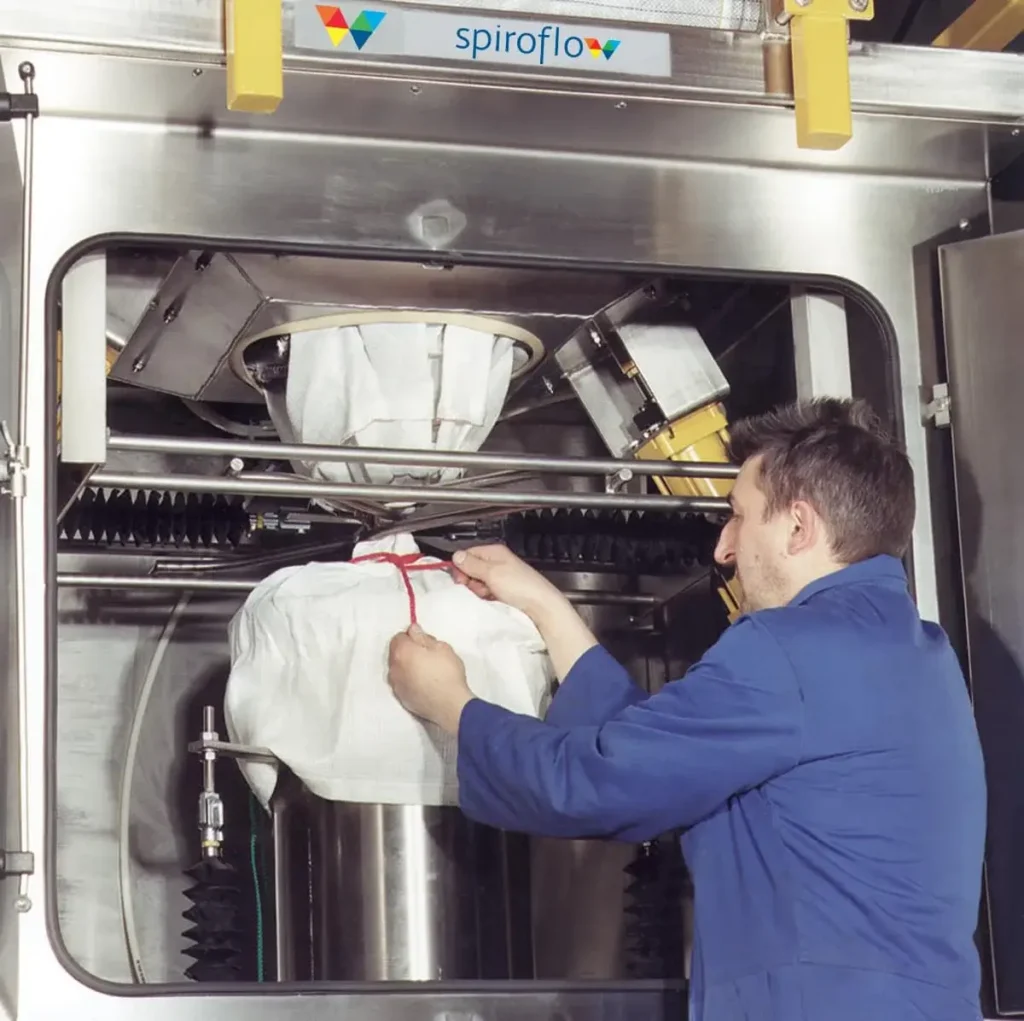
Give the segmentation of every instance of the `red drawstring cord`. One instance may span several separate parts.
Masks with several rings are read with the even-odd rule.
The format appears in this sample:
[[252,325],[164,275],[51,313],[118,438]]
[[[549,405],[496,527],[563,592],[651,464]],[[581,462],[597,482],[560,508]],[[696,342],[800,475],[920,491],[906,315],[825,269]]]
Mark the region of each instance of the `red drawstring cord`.
[[365,562],[390,563],[398,569],[407,593],[409,604],[410,620],[411,624],[417,624],[416,600],[409,573],[417,571],[442,570],[449,570],[453,565],[447,561],[439,561],[428,563],[418,563],[424,557],[419,553],[401,554],[382,552],[353,558],[350,562],[355,563]]

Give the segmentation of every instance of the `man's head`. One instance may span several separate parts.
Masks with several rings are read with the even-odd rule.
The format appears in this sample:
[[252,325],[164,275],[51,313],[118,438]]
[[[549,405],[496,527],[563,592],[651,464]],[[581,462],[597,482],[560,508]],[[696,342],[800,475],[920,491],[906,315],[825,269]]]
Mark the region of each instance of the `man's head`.
[[912,469],[906,455],[881,429],[875,416],[864,403],[829,398],[795,404],[737,423],[730,431],[730,458],[742,467],[730,496],[733,512],[719,539],[714,558],[720,563],[734,566],[744,594],[744,611],[783,606],[808,584],[847,565],[881,554],[902,556],[910,542],[915,510]]

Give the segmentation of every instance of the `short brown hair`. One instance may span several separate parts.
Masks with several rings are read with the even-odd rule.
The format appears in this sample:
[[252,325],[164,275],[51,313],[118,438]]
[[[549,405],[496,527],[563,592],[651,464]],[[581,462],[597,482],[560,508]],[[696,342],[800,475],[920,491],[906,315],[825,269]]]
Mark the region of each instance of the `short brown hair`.
[[807,500],[822,518],[831,534],[833,555],[843,563],[854,563],[882,553],[901,557],[909,546],[915,514],[915,500],[912,467],[905,453],[883,430],[876,416],[863,401],[822,398],[788,405],[762,415],[740,421],[730,429],[730,458],[740,464],[754,457],[761,457],[759,486],[766,498],[766,516],[771,516],[799,500]]

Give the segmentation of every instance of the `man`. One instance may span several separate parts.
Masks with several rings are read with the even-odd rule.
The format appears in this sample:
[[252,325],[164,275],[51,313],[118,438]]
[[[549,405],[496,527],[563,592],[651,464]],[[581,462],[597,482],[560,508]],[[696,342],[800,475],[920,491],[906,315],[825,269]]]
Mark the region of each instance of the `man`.
[[684,828],[683,846],[696,888],[691,1017],[705,1021],[976,1021],[980,966],[973,938],[979,904],[986,802],[982,759],[963,674],[941,628],[919,619],[899,560],[909,544],[915,508],[910,463],[861,404],[823,399],[739,423],[732,432],[732,458],[742,465],[731,496],[732,514],[718,541],[715,559],[736,569],[747,611],[685,676],[650,697],[631,682],[554,586],[501,547],[480,547],[456,558],[461,580],[481,597],[500,599],[528,614],[544,637],[561,683],[544,723],[474,699],[457,655],[419,630],[395,637],[390,652],[390,682],[408,710],[458,735],[460,798],[465,814],[485,824],[552,837],[604,836],[636,841]]

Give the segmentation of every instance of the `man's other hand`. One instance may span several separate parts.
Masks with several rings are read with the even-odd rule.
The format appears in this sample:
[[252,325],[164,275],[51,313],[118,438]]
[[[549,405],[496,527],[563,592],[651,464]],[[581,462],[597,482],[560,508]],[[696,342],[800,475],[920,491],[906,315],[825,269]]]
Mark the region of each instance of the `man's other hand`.
[[434,638],[414,624],[407,631],[397,634],[389,644],[388,681],[396,697],[408,711],[439,726],[450,734],[457,734],[462,709],[473,697],[466,680],[464,665],[459,657],[449,645]]
[[546,616],[568,604],[563,594],[546,578],[502,545],[487,545],[456,552],[452,558],[454,566],[453,576],[457,583],[463,584],[481,598],[498,600],[523,612],[540,628]]

